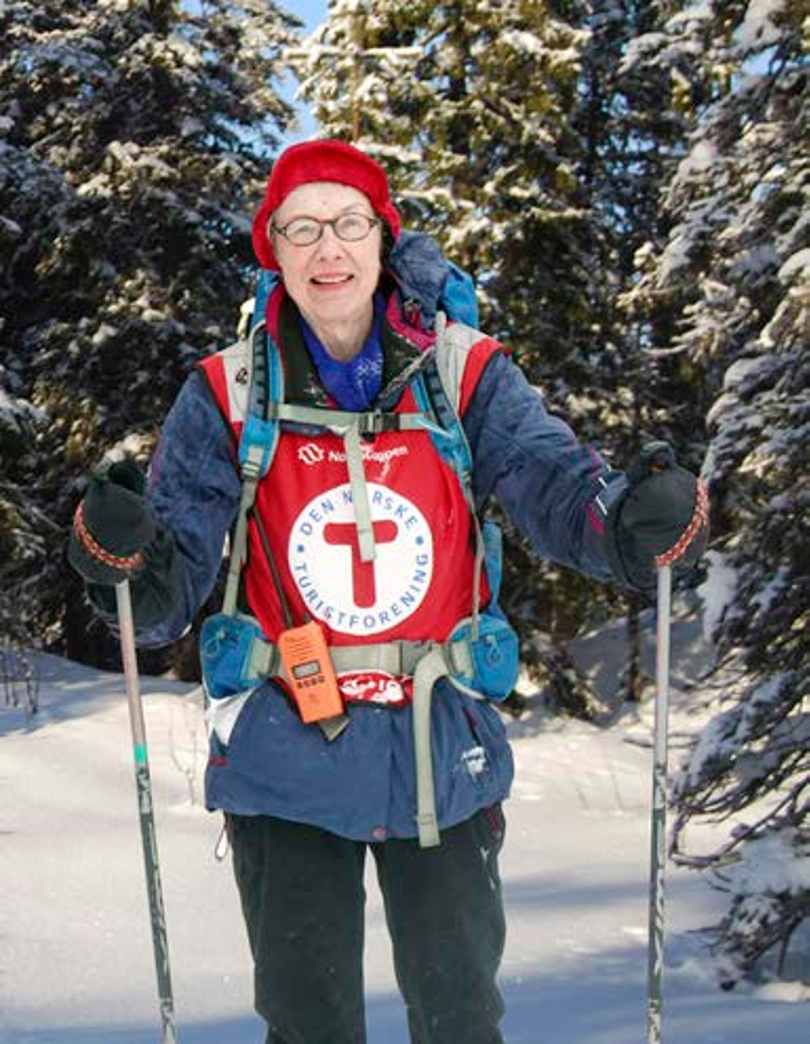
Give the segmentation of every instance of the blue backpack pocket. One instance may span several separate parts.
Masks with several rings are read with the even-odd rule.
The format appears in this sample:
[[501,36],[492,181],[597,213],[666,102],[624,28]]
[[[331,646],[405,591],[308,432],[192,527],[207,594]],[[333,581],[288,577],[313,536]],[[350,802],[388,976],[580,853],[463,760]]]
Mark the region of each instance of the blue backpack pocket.
[[519,641],[516,633],[507,620],[496,607],[492,607],[478,617],[478,637],[473,641],[471,635],[472,628],[470,619],[462,621],[452,635],[452,641],[465,640],[468,644],[473,672],[473,677],[457,675],[453,676],[462,686],[472,689],[495,701],[503,701],[511,694],[517,681],[519,672]]
[[202,672],[208,697],[214,700],[227,698],[252,687],[273,671],[272,648],[264,637],[258,624],[251,616],[219,613],[208,617],[202,625],[199,644]]

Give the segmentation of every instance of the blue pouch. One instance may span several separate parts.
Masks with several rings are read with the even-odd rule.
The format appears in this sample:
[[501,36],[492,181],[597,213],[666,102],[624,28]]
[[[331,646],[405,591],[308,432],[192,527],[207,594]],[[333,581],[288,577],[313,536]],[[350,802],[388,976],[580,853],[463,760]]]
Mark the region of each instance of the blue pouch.
[[202,671],[206,692],[210,699],[223,699],[253,687],[265,676],[273,672],[272,648],[264,637],[258,623],[250,616],[238,614],[234,616],[218,613],[207,618],[201,628],[199,646]]
[[467,640],[473,671],[473,677],[458,675],[453,676],[462,686],[472,689],[495,701],[505,700],[512,692],[517,681],[519,672],[519,643],[518,636],[496,605],[492,606],[478,617],[478,637],[473,641],[471,637],[472,623],[470,618],[461,622],[452,635],[452,641]]
[[493,520],[485,520],[482,525],[486,572],[491,595],[491,603],[478,617],[478,637],[472,641],[472,622],[470,618],[461,622],[452,635],[452,640],[467,640],[474,677],[458,675],[453,676],[462,686],[472,689],[495,701],[505,700],[513,690],[519,675],[519,638],[497,603],[502,573],[502,535],[500,527]]

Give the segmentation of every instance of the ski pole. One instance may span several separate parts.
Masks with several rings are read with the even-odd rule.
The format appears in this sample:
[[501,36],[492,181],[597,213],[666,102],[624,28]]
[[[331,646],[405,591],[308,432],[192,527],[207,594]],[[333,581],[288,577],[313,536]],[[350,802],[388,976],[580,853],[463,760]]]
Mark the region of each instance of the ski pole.
[[165,914],[161,888],[144,715],[140,696],[129,580],[116,584],[116,594],[121,651],[124,670],[133,746],[140,825],[146,876],[162,1027],[162,1044],[175,1044],[176,1040]]
[[667,766],[671,595],[672,581],[670,564],[658,566],[657,576],[656,698],[655,703],[650,878],[648,954],[648,1044],[660,1044],[662,1020],[662,979],[664,944],[664,883],[666,850]]

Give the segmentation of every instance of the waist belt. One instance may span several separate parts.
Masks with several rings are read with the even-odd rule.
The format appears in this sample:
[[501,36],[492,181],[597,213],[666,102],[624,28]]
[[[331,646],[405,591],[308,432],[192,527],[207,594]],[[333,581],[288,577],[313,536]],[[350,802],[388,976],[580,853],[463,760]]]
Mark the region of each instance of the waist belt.
[[[433,686],[442,677],[470,677],[474,670],[468,641],[399,641],[330,647],[330,655],[336,673],[347,671],[384,671],[394,675],[413,675],[413,727],[417,800],[417,824],[420,847],[431,847],[440,844],[435,798],[431,743],[430,711]],[[257,675],[285,677],[277,647],[267,641],[255,641],[252,648],[250,670]],[[464,691],[471,695],[476,694],[464,686]]]
[[[472,670],[472,662],[468,643],[464,641],[450,641],[443,643],[432,641],[412,641],[401,640],[381,643],[330,646],[329,652],[336,673],[347,671],[383,671],[395,675],[414,675],[420,661],[430,652],[440,650],[442,659],[448,665],[447,673],[469,676]],[[253,643],[250,660],[250,673],[258,676],[267,675],[284,677],[284,670],[277,646],[270,642],[257,640]]]

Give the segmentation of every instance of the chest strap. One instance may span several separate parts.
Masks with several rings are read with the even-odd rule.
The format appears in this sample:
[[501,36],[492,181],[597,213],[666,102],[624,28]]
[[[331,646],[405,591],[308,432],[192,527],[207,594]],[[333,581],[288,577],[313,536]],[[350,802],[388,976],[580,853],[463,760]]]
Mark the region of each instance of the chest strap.
[[376,559],[376,547],[362,456],[361,438],[385,432],[424,429],[427,418],[421,413],[352,412],[310,407],[293,403],[268,403],[268,416],[271,420],[288,421],[317,426],[318,430],[327,429],[343,439],[354,512],[360,558],[364,563]]

